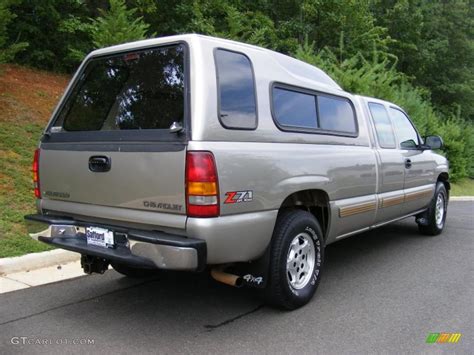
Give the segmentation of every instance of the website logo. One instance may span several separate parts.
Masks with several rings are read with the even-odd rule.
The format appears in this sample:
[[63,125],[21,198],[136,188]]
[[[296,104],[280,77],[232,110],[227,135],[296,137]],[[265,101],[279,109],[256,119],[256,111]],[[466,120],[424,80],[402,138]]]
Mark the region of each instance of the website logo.
[[458,343],[462,335],[461,333],[430,333],[426,339],[426,343]]

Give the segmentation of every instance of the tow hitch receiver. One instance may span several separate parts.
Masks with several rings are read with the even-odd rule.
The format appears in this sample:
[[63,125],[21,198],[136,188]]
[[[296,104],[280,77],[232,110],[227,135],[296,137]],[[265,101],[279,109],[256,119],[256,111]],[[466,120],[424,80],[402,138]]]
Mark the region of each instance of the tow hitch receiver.
[[95,273],[103,274],[108,268],[109,264],[109,261],[103,258],[87,255],[82,255],[81,258],[81,266],[86,274],[90,274]]

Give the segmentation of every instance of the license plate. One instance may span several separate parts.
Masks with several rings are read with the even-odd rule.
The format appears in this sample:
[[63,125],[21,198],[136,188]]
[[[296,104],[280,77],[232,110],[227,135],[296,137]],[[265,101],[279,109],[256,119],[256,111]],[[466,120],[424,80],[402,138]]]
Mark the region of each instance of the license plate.
[[109,248],[114,248],[114,240],[113,231],[110,231],[107,229],[95,227],[87,227],[86,232],[87,244],[92,245]]

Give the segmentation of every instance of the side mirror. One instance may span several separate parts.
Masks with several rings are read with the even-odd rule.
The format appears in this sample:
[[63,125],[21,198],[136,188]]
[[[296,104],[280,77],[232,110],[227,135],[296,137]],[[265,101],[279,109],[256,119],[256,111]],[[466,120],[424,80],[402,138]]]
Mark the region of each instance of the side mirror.
[[443,141],[441,137],[440,136],[432,135],[434,136],[429,136],[425,137],[425,146],[429,147],[427,148],[432,150],[441,149],[443,146]]

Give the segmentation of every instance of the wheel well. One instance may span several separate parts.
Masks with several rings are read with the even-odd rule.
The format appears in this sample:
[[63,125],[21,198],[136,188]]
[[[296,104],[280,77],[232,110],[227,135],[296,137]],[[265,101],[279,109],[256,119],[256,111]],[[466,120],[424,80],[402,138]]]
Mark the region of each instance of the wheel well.
[[451,186],[449,180],[449,174],[445,172],[442,172],[438,177],[437,182],[440,181],[444,184],[447,191],[449,193]]
[[291,208],[295,208],[305,210],[313,214],[318,221],[323,231],[324,236],[327,236],[329,221],[329,198],[326,192],[322,190],[304,190],[295,192],[285,198],[279,210],[279,214],[283,210]]

